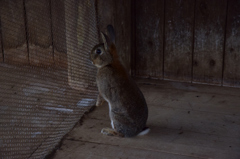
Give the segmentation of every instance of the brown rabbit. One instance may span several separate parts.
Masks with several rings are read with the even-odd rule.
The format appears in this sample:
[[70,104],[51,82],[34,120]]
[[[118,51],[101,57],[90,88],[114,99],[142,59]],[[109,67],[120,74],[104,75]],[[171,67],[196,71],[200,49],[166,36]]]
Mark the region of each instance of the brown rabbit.
[[117,136],[132,137],[138,135],[143,135],[149,132],[149,128],[146,128],[146,123],[148,116],[148,108],[144,97],[137,85],[127,72],[119,60],[118,57],[115,45],[115,35],[114,30],[112,25],[108,25],[107,29],[109,37],[101,32],[103,43],[97,45],[92,49],[90,57],[92,62],[98,69],[97,75],[97,79],[96,79],[99,92],[98,99],[96,105],[99,106],[104,100],[108,102],[109,108],[109,115],[111,120],[111,124],[112,128],[103,128],[101,132],[104,134],[112,136]]

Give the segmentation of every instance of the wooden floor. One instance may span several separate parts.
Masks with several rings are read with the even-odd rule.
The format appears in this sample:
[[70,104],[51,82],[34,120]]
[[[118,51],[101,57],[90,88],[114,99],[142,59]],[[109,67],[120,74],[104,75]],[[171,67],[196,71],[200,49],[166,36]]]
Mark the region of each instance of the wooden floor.
[[61,146],[54,155],[53,159],[78,159],[82,158],[91,159],[111,159],[115,158],[128,159],[208,159],[240,159],[240,89],[201,85],[172,82],[165,82],[142,80],[138,80],[139,85],[146,98],[149,109],[148,125],[152,131],[144,137],[124,138],[104,136],[100,132],[103,127],[110,127],[110,122],[108,114],[108,106],[106,105],[97,108],[91,113],[85,116],[81,124],[75,127],[64,139]]

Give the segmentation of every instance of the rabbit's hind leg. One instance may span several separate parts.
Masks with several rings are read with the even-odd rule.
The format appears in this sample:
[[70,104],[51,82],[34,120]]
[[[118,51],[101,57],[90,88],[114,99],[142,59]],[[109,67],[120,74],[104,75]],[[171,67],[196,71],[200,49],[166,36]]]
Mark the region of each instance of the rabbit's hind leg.
[[101,131],[101,133],[105,135],[112,136],[124,137],[124,135],[120,133],[115,131],[114,129],[110,128],[103,128]]

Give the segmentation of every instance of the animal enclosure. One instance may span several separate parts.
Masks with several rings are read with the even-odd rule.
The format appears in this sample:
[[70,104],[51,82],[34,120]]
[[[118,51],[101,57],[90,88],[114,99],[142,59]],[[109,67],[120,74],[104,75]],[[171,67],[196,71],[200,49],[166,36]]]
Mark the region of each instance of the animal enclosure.
[[[147,83],[154,84],[168,81],[187,82],[184,93],[193,87],[187,84],[195,83],[220,86],[214,91],[206,95],[206,99],[211,100],[214,93],[223,90],[227,87],[235,87],[234,93],[230,93],[234,88],[229,89],[220,95],[219,100],[229,94],[235,98],[228,105],[230,110],[224,108],[225,104],[219,103],[223,111],[216,112],[221,114],[228,113],[229,118],[239,119],[239,113],[235,113],[233,118],[232,111],[238,112],[238,94],[234,94],[240,86],[240,0],[234,0],[100,0],[0,0],[0,137],[0,158],[44,158],[59,147],[59,142],[80,120],[84,114],[92,109],[95,104],[98,92],[95,81],[96,69],[89,60],[89,55],[93,46],[100,42],[99,31],[105,32],[107,24],[112,24],[116,32],[116,47],[121,61],[129,73],[140,81],[142,85]],[[151,93],[156,98],[164,100],[161,95],[165,92],[143,87],[146,91],[151,105]],[[213,99],[212,103],[200,110],[204,112],[211,110],[217,111],[217,103]],[[239,122],[230,123],[228,128],[235,127],[229,132],[238,137],[235,130],[239,130]],[[186,95],[193,100],[193,95],[198,96],[194,89]],[[162,109],[153,102],[155,112]],[[201,96],[203,96],[207,86],[202,86]],[[175,99],[180,100],[183,96],[179,93]],[[152,121],[163,118],[156,115],[156,118],[152,117]],[[145,78],[157,80],[151,83]],[[168,91],[169,96],[174,95],[173,91]],[[205,114],[197,112],[200,118]],[[220,126],[221,122],[213,118]],[[166,125],[170,123],[160,122],[160,124]],[[198,103],[194,110],[199,111],[196,107],[200,107]],[[153,94],[148,90],[156,90]],[[178,109],[176,103],[173,110]],[[99,124],[102,118],[97,118]],[[206,104],[203,98],[202,104]],[[95,142],[92,138],[89,142]],[[167,99],[172,100],[172,96]],[[234,144],[239,146],[239,142]],[[205,139],[204,135],[200,136]]]

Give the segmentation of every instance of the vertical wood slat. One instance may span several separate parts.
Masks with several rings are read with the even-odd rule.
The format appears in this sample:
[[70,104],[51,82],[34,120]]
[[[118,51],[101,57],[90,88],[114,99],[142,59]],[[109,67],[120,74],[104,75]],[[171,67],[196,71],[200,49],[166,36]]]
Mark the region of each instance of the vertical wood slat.
[[116,46],[120,59],[127,70],[130,71],[131,67],[130,65],[131,63],[131,20],[131,1],[127,0],[119,0],[115,1],[115,19],[114,25],[115,23],[116,41]]
[[0,63],[4,61],[3,57],[3,53],[2,42],[2,35],[1,22],[1,15],[0,18]]
[[131,0],[131,58],[130,62],[131,66],[131,76],[136,76],[136,41],[135,43],[136,39],[136,7],[135,3],[136,5],[136,0]]
[[225,21],[227,1],[225,0],[210,0],[212,1],[204,0],[196,0],[196,6],[195,29],[195,36],[193,64],[193,82],[201,83],[216,84],[220,85],[222,80],[222,73],[223,55],[224,37]]
[[50,5],[50,1],[48,0],[25,0],[26,13],[27,17],[28,38],[29,48],[29,56],[30,64],[35,65],[49,65],[53,64],[54,60],[52,41],[51,24]]
[[[54,51],[54,61],[56,66],[61,66],[59,67],[67,68],[67,56],[66,39],[65,20],[65,10],[64,1],[66,0],[51,0],[51,10],[52,28],[53,41]],[[72,17],[67,17],[70,18]]]
[[111,25],[115,26],[114,21],[115,23],[114,19],[115,13],[115,0],[99,0],[97,1],[98,9],[97,13],[98,17],[97,16],[98,20],[98,23],[100,31],[102,31],[106,32],[106,26],[109,24],[113,24]]
[[12,0],[1,0],[0,3],[0,12],[1,22],[2,40],[4,52],[4,60],[6,63],[17,64],[28,64],[28,56],[27,45],[25,28],[24,11],[23,0],[14,1]]
[[130,67],[131,53],[131,5],[131,1],[127,0],[117,0],[119,1],[113,0],[99,0],[98,3],[98,11],[99,27],[100,31],[106,32],[106,26],[110,24],[114,25],[116,37],[116,46],[118,53],[120,59],[127,70],[130,71],[131,65]]
[[228,3],[228,13],[227,22],[226,38],[225,55],[225,59],[223,85],[228,86],[240,87],[240,8],[240,1],[238,0],[229,0]]
[[185,1],[177,0],[167,0],[166,2],[165,17],[166,15],[165,24],[165,40],[164,63],[164,78],[167,79],[182,81],[191,81],[192,67],[192,47],[193,34],[194,8],[193,6],[195,5],[193,0],[183,0]]
[[151,2],[143,0],[137,0],[136,3],[136,59],[136,76],[143,77],[162,78],[163,72],[162,73],[163,67],[163,38],[164,8],[164,0],[152,0]]

